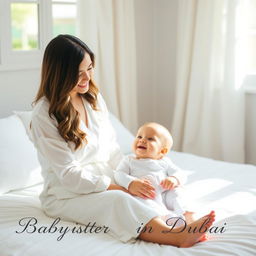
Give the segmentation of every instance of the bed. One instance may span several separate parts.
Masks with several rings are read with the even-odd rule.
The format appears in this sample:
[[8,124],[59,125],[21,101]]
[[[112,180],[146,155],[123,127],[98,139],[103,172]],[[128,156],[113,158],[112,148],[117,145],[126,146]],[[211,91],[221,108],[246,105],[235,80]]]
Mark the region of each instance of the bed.
[[[0,249],[0,256],[43,256],[47,255],[51,256],[114,255],[158,255],[193,256],[227,255],[256,256],[256,166],[223,162],[205,158],[189,154],[171,151],[168,156],[187,173],[188,179],[186,186],[186,194],[190,205],[200,216],[214,209],[217,215],[216,220],[208,241],[199,243],[190,248],[179,248],[140,241],[123,243],[104,233],[97,234],[68,232],[61,237],[61,232],[54,232],[54,220],[57,228],[74,228],[75,223],[58,220],[47,217],[41,209],[38,196],[42,188],[42,178],[40,174],[40,169],[35,150],[27,134],[30,112],[17,112],[9,117],[0,119]],[[117,138],[124,153],[128,155],[133,135],[111,114],[111,120],[117,133]]]

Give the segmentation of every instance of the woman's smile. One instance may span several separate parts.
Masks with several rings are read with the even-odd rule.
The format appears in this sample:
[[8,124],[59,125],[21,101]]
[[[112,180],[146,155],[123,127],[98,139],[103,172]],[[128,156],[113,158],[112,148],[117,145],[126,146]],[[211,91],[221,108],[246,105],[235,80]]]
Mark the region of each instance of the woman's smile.
[[89,82],[84,83],[86,84],[79,84],[78,87],[82,88],[86,88],[88,86]]

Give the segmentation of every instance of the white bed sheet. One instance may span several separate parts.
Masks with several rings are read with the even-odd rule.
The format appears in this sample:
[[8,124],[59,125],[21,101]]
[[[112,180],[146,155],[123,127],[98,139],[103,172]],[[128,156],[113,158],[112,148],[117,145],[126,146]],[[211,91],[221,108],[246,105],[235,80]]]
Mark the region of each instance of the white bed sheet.
[[[13,255],[18,256],[55,256],[60,255],[64,256],[115,255],[137,255],[144,256],[149,255],[202,256],[220,255],[224,256],[229,255],[252,256],[256,255],[256,175],[256,166],[248,165],[235,164],[217,161],[188,154],[175,152],[171,152],[170,156],[177,165],[187,170],[188,180],[186,187],[186,191],[190,198],[191,207],[198,211],[198,215],[204,214],[214,209],[217,215],[215,226],[221,227],[226,223],[224,233],[211,234],[210,241],[199,243],[190,248],[180,248],[137,241],[134,243],[123,243],[105,234],[77,234],[67,233],[60,242],[56,240],[60,233],[25,233],[18,234],[14,231],[21,231],[23,228],[19,226],[19,221],[24,217],[35,217],[38,221],[38,226],[50,226],[54,219],[47,217],[41,210],[38,196],[42,187],[40,185],[6,194],[0,196],[0,256],[9,256]],[[59,225],[64,226],[74,227],[74,223],[61,221]]]

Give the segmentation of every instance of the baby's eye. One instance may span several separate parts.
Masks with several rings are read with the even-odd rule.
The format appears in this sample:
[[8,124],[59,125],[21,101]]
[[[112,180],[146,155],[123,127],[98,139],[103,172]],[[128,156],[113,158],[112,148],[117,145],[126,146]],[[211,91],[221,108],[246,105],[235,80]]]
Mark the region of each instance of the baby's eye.
[[154,141],[154,138],[150,138],[152,137],[148,138],[149,141]]
[[143,137],[141,136],[137,136],[138,139],[141,139]]

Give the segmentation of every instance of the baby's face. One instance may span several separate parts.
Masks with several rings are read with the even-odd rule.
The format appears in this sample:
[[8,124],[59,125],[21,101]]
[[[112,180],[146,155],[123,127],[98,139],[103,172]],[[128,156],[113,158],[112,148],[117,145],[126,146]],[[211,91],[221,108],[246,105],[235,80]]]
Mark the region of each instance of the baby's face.
[[138,159],[142,158],[161,159],[163,155],[161,151],[162,151],[163,147],[163,139],[157,128],[149,126],[144,126],[139,129],[134,142],[133,145],[133,151]]

